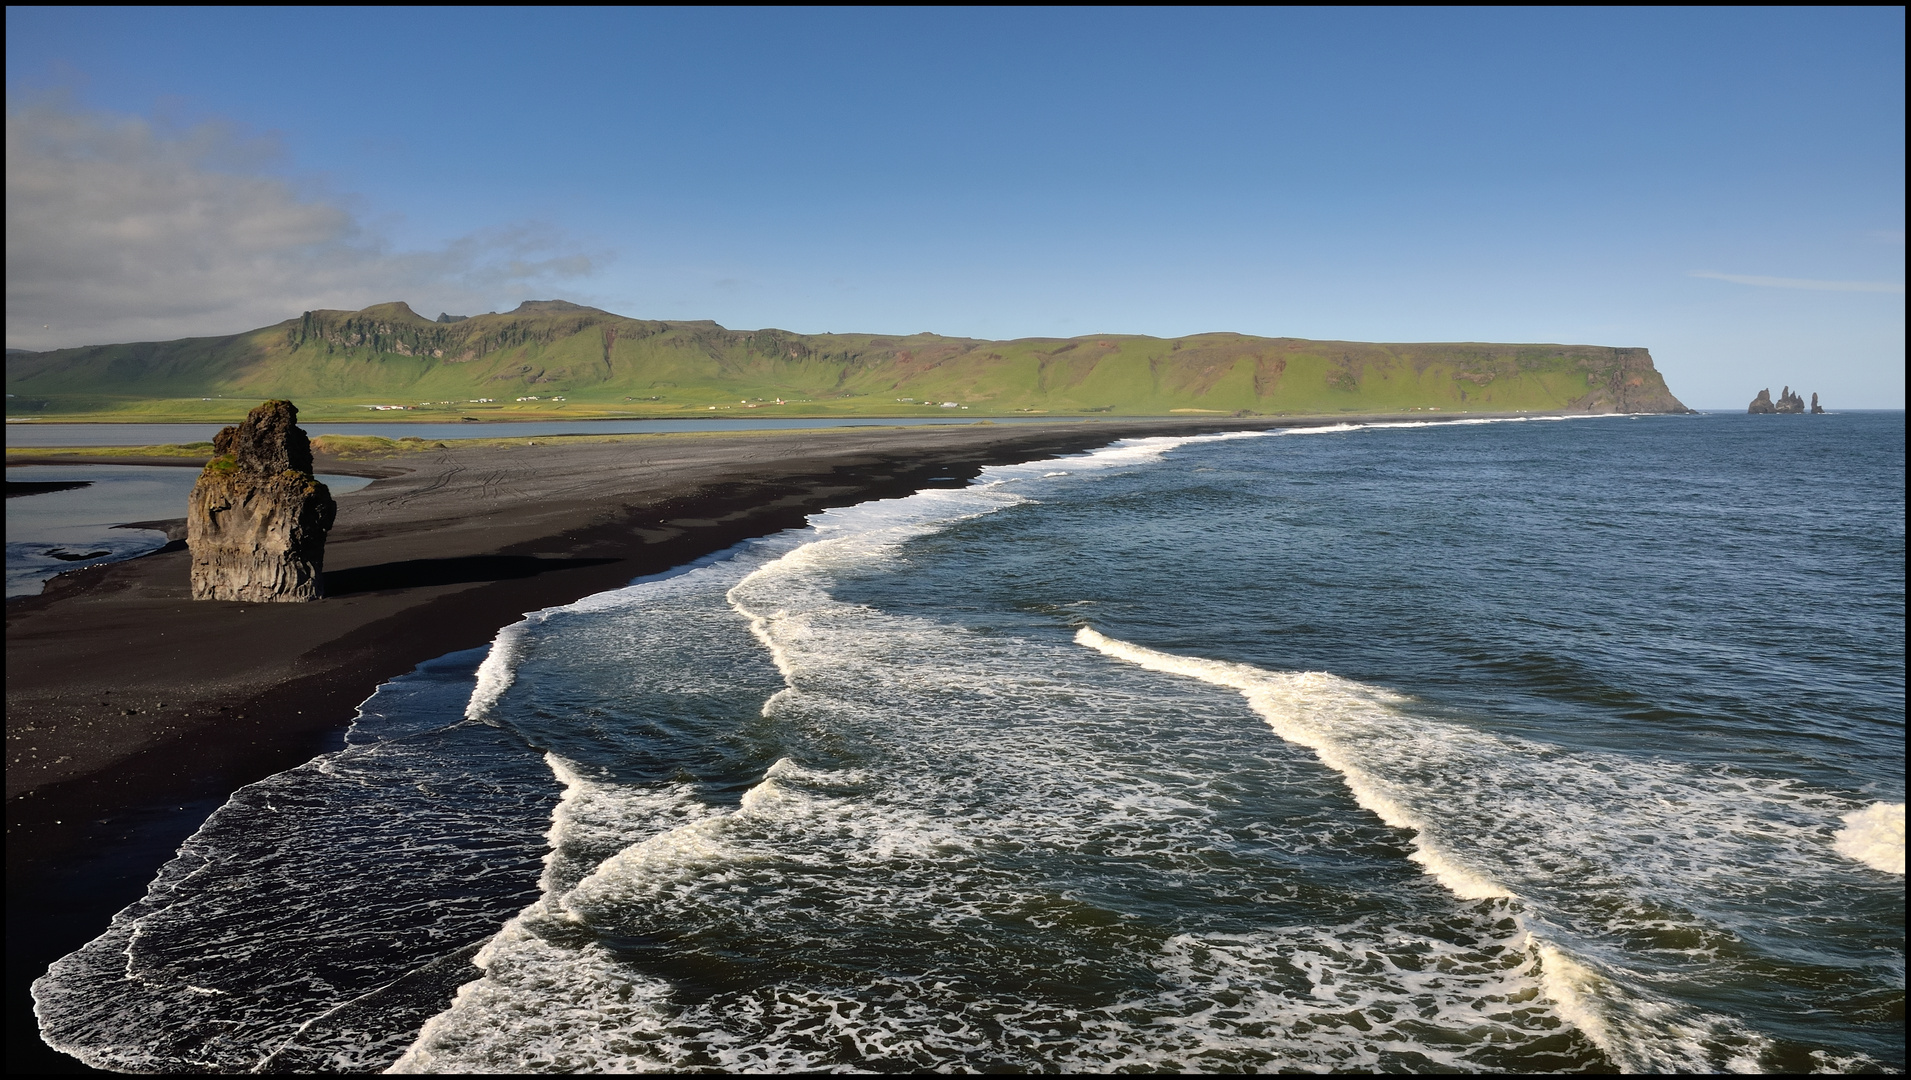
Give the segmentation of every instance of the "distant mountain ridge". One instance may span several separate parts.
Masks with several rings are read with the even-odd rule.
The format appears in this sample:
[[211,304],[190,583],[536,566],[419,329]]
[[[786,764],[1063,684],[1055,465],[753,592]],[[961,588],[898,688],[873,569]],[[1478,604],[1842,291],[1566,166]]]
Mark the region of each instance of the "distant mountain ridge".
[[799,334],[775,329],[731,330],[710,321],[642,320],[560,300],[527,301],[511,312],[427,319],[400,301],[354,311],[314,310],[275,325],[236,335],[7,354],[8,415],[55,415],[134,408],[137,402],[285,398],[349,410],[381,403],[458,406],[562,398],[567,409],[662,415],[761,405],[788,414],[908,414],[952,402],[977,414],[1127,415],[1462,411],[1683,412],[1645,349],[1581,345],[1464,343],[1380,344],[1210,333],[1171,339],[1116,334],[992,341],[935,335]]

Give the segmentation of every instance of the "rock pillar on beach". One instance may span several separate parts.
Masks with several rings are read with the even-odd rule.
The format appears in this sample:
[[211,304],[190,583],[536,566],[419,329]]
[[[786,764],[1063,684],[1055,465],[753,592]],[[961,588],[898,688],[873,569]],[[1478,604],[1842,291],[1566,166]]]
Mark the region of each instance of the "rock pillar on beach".
[[323,596],[322,566],[325,537],[335,518],[336,505],[325,485],[314,479],[309,439],[296,424],[297,409],[290,401],[269,401],[254,409],[238,427],[226,427],[214,438],[215,457],[204,469],[189,498],[188,529],[193,599],[261,602],[314,600]]

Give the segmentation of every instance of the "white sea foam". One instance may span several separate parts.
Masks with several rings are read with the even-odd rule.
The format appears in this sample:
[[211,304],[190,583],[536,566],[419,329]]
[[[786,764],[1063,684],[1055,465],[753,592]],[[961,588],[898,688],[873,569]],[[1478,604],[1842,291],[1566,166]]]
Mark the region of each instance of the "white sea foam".
[[[909,542],[970,518],[1026,505],[1051,463],[986,469],[972,486],[824,512],[780,554],[683,586],[720,592],[771,658],[784,683],[760,708],[775,730],[806,733],[811,753],[866,762],[874,768],[777,761],[732,809],[662,813],[648,805],[610,810],[648,823],[614,838],[629,842],[578,876],[547,874],[547,894],[479,956],[486,975],[422,1031],[399,1068],[409,1071],[947,1068],[954,1062],[1026,1068],[1493,1069],[1529,1060],[1496,1056],[1576,1029],[1589,1043],[1560,1042],[1559,1068],[1585,1067],[1589,1044],[1625,1070],[1737,1068],[1756,1063],[1770,1040],[1728,1019],[1652,996],[1648,978],[1564,945],[1610,934],[1668,934],[1696,954],[1710,950],[1703,921],[1634,896],[1745,892],[1738,868],[1763,861],[1781,875],[1821,871],[1828,799],[1783,784],[1613,756],[1581,755],[1425,719],[1400,695],[1324,673],[1287,674],[1144,649],[1083,629],[1079,642],[1149,672],[1170,672],[1242,695],[1261,720],[1337,774],[1355,803],[1400,830],[1411,863],[1454,896],[1453,927],[1417,932],[1391,920],[1240,933],[1130,938],[1128,915],[1047,881],[1041,868],[1077,861],[1168,875],[1176,890],[1207,888],[1218,829],[1212,777],[1273,769],[1298,791],[1315,787],[1302,760],[1229,753],[1201,769],[1195,732],[1228,724],[1226,699],[1163,693],[1144,677],[1083,670],[1038,642],[996,639],[835,599],[836,588],[859,575],[907,572]],[[1086,926],[1114,953],[1152,954],[1157,990],[1121,1001],[1067,1004],[993,985],[1027,959],[990,943],[1011,927],[1054,934],[1055,964],[1092,984],[1095,960],[1065,951]],[[868,927],[963,942],[930,973],[896,969],[835,983],[809,966],[849,949]],[[757,972],[745,985],[686,996],[594,942],[597,934],[620,942],[670,938],[672,958],[720,942],[710,962]],[[1365,852],[1380,841],[1344,834],[1365,824],[1257,821],[1255,842],[1304,851],[1328,841]],[[1147,462],[1195,439],[1136,440],[1068,460],[1075,480]],[[1593,913],[1571,907],[1575,895],[1616,898]],[[1027,853],[1012,875],[992,868],[1000,853]]]
[[[1524,932],[1495,930],[1492,922],[1505,911],[1490,911],[1469,927],[1478,935],[1465,944],[1371,918],[1337,925],[1284,928],[1243,935],[1178,935],[1165,944],[1153,965],[1168,991],[1142,1008],[1171,1006],[1153,1025],[1163,1033],[1139,1054],[1107,1056],[1157,1067],[1213,1071],[1239,1065],[1239,1047],[1262,1031],[1281,1030],[1279,1069],[1315,1071],[1488,1071],[1507,1067],[1490,1050],[1496,1042],[1507,1049],[1566,1033],[1539,993],[1542,961]],[[1468,1033],[1461,1039],[1417,1039],[1411,1034],[1414,1020],[1437,1030]],[[1414,1018],[1398,1027],[1373,1018]],[[1084,1055],[1073,1064],[1100,1064]]]
[[1901,875],[1905,874],[1905,832],[1906,804],[1877,802],[1843,816],[1845,826],[1836,836],[1834,846],[1839,853],[1886,873]]
[[1244,665],[1162,653],[1106,637],[1088,626],[1077,631],[1077,643],[1149,670],[1189,677],[1242,692],[1254,709],[1285,739],[1313,750],[1324,764],[1338,773],[1358,803],[1395,828],[1415,830],[1413,860],[1462,900],[1510,896],[1510,891],[1480,870],[1469,866],[1435,840],[1435,825],[1407,807],[1400,794],[1361,766],[1346,738],[1360,722],[1386,713],[1399,696],[1325,673],[1276,674]]
[[[964,519],[1024,504],[1012,469],[986,474],[975,486],[819,514],[809,541],[751,570],[722,594],[771,656],[786,685],[762,705],[763,718],[875,767],[821,767],[779,759],[730,811],[690,817],[629,844],[572,882],[547,874],[548,893],[479,956],[486,975],[421,1032],[401,1071],[730,1069],[945,1068],[954,1062],[1074,1069],[1406,1066],[1484,1067],[1498,1048],[1552,1035],[1559,1023],[1535,1004],[1537,964],[1523,931],[1496,912],[1457,915],[1479,944],[1472,976],[1439,935],[1319,930],[1304,949],[1279,940],[1135,937],[1130,948],[1159,955],[1154,998],[1070,1004],[1010,989],[1027,959],[1006,944],[1029,927],[1054,936],[1063,971],[1125,961],[1071,953],[1093,941],[1096,955],[1132,935],[1125,916],[1048,879],[1046,867],[1109,865],[1095,874],[1163,874],[1196,887],[1218,841],[1210,773],[1160,761],[1155,743],[1235,723],[1221,696],[1203,710],[1177,694],[1149,737],[1136,742],[1139,719],[1169,699],[1132,696],[1115,677],[1069,678],[1070,652],[1021,640],[997,640],[836,600],[830,592],[846,576],[897,568],[905,542]],[[581,931],[640,941],[659,934],[722,941],[726,962],[751,962],[761,984],[687,999],[589,943],[559,946]],[[840,985],[809,971],[873,927],[962,943],[923,971],[865,972]],[[1344,826],[1299,820],[1251,823],[1256,845],[1281,835],[1306,848]],[[1074,460],[1076,474],[1143,461],[1188,440],[1162,440]],[[1254,1004],[1216,1006],[1216,956],[1264,969],[1254,986],[1237,970],[1224,997]],[[1248,762],[1231,748],[1214,773],[1303,768],[1285,757]],[[1348,708],[1369,707],[1385,693],[1347,683]],[[1463,868],[1426,855],[1430,870],[1466,884]],[[1453,1046],[1420,1037],[1431,1029],[1457,1032]],[[569,814],[580,779],[565,773]]]
[[538,610],[501,629],[479,667],[465,714],[466,719],[481,722],[490,717],[502,697],[512,687],[527,644],[538,628],[554,617],[609,611],[654,601],[687,588],[694,591],[704,582],[727,574],[724,564],[755,551],[774,551],[783,540],[780,536],[746,541],[663,572],[640,577],[620,588],[589,595],[571,603]]
[[1557,1015],[1580,1030],[1624,1067],[1634,1064],[1616,1052],[1621,1043],[1608,1018],[1608,1009],[1598,1001],[1602,981],[1599,976],[1552,944],[1543,941],[1535,943],[1542,969],[1541,986]]
[[475,681],[465,712],[466,719],[483,722],[515,679],[516,667],[522,640],[528,628],[537,620],[535,615],[503,628],[498,632],[488,653],[477,669]]
[[655,1071],[669,1066],[662,1056],[643,1052],[646,1043],[663,1035],[670,1019],[668,982],[635,974],[596,944],[571,949],[542,939],[522,917],[508,924],[473,960],[486,975],[461,987],[449,1008],[427,1021],[402,1056],[385,1071],[393,1074],[421,1073]]
[[[1630,1071],[1751,1068],[1770,1041],[1734,1022],[1637,991],[1651,979],[1582,946],[1589,937],[1662,927],[1695,957],[1728,935],[1656,900],[1755,895],[1747,866],[1802,879],[1826,867],[1828,824],[1851,805],[1752,777],[1552,749],[1429,721],[1404,697],[1329,675],[1292,675],[1154,652],[1157,664],[1192,663],[1189,689],[1047,639],[992,636],[836,600],[845,579],[910,568],[909,541],[973,517],[1026,506],[1059,471],[1044,462],[987,469],[974,485],[818,514],[810,529],[759,543],[732,564],[596,596],[501,634],[467,707],[490,722],[582,739],[592,707],[557,689],[558,663],[641,671],[652,689],[704,693],[737,675],[731,655],[714,650],[705,613],[735,610],[772,659],[784,685],[723,738],[788,743],[733,805],[694,784],[563,749],[543,756],[565,791],[551,815],[541,894],[477,954],[480,976],[422,1028],[393,1071],[785,1071],[851,1069],[1487,1070],[1536,1067],[1539,1044],[1565,1069],[1613,1064]],[[1316,901],[1333,916],[1287,926],[1250,914],[1297,901],[1286,858],[1361,866],[1362,888]],[[1247,898],[1238,926],[1161,932],[1128,904],[1149,893],[1198,906]],[[1078,480],[1147,462],[1190,442],[1255,434],[1135,441],[1066,461]],[[1313,812],[1244,823],[1229,816],[1243,778],[1327,804]],[[1394,837],[1345,803],[1320,766],[1336,770],[1354,803],[1413,837]],[[218,1001],[216,981],[183,982],[179,1000]],[[1259,729],[1236,694],[1287,740],[1236,738]],[[1358,918],[1338,908],[1378,897],[1388,911]],[[1611,904],[1590,914],[1565,907],[1564,892]],[[1081,988],[1120,983],[1115,1000]],[[117,1058],[152,1069],[178,1060]]]
[[710,816],[713,811],[696,799],[689,784],[642,786],[593,781],[582,775],[579,767],[554,753],[545,754],[546,762],[564,787],[546,837],[550,846],[540,884],[547,900],[565,895],[578,881],[594,872],[607,856],[626,849],[680,823],[690,824]]
[[1371,426],[1367,424],[1346,423],[1327,425],[1284,428],[1279,434],[1286,435],[1335,434],[1362,430]]
[[[1619,941],[1666,962],[1716,963],[1721,950],[1734,950],[1730,928],[1751,904],[1769,921],[1775,895],[1801,880],[1832,877],[1840,869],[1823,855],[1824,826],[1850,803],[1785,782],[1614,754],[1578,753],[1416,716],[1407,698],[1323,673],[1285,673],[1146,649],[1083,627],[1077,643],[1135,666],[1237,690],[1281,738],[1309,749],[1340,776],[1357,803],[1396,828],[1414,830],[1412,860],[1459,898],[1518,897],[1513,916],[1531,929],[1544,992],[1560,1017],[1574,1024],[1626,1071],[1755,1070],[1773,1042],[1729,1017],[1673,1002],[1652,989],[1669,976],[1628,970]],[[1902,806],[1892,834],[1890,808],[1880,804],[1845,818],[1854,859],[1860,843],[1887,859],[1893,841],[1902,860]],[[1599,953],[1599,960],[1536,933],[1541,929]]]
[[1755,1073],[1769,1071],[1763,1060],[1773,1046],[1773,1040],[1735,1018],[1680,1005],[1628,987],[1551,943],[1536,939],[1541,985],[1556,1014],[1589,1036],[1624,1073]]
[[[363,712],[399,710],[407,719],[375,738],[243,788],[206,820],[136,903],[117,914],[105,934],[53,964],[32,990],[44,1040],[84,1061],[111,1070],[160,1072],[327,1068],[359,1070],[387,1061],[403,1048],[403,1022],[422,1002],[385,997],[368,1023],[365,1003],[459,947],[496,930],[499,904],[517,903],[538,844],[522,827],[548,797],[548,786],[519,746],[490,729],[455,722],[467,677],[401,680],[381,687]],[[367,889],[367,868],[340,855],[361,852],[390,878]]]
[[[1825,856],[1826,825],[1852,812],[1851,801],[1789,781],[1623,754],[1577,751],[1419,716],[1405,697],[1322,673],[1284,673],[1146,649],[1082,628],[1077,642],[1133,664],[1236,689],[1281,737],[1314,750],[1331,767],[1360,775],[1348,783],[1359,801],[1391,825],[1419,830],[1422,849],[1465,862],[1458,879],[1440,879],[1460,896],[1511,894],[1539,900],[1562,883],[1638,883],[1720,918],[1730,918],[1728,906],[1708,907],[1708,901],[1759,897],[1776,885],[1839,873],[1839,863]],[[1440,820],[1461,809],[1468,815],[1462,824]],[[1659,917],[1640,909],[1642,927]]]
[[1407,429],[1513,423],[1598,419],[1629,414],[1574,414],[1570,415],[1536,416],[1476,417],[1433,420],[1352,422],[1327,425],[1284,428],[1270,434],[1291,435],[1334,434],[1365,430]]

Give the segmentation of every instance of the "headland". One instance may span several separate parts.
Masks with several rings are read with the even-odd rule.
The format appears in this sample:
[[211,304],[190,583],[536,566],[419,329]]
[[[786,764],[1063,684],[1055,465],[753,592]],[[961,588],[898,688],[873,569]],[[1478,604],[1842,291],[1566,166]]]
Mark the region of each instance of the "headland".
[[1463,342],[1375,343],[1210,332],[1170,338],[1115,333],[996,341],[934,334],[798,333],[777,329],[740,330],[708,322],[633,318],[560,300],[528,301],[509,312],[427,319],[399,301],[353,311],[315,310],[267,327],[226,336],[7,353],[8,419],[236,422],[262,398],[293,398],[305,423],[385,419],[465,421],[583,418],[1036,416],[1053,418],[1559,411],[1583,413],[1684,412],[1645,348],[1580,344]]

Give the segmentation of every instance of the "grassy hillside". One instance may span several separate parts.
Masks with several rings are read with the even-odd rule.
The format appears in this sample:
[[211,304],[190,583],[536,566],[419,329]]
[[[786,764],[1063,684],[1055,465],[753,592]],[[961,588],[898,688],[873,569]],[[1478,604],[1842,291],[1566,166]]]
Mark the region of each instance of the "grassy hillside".
[[737,331],[713,323],[636,320],[560,301],[531,301],[508,313],[430,320],[395,302],[354,312],[314,311],[271,327],[231,336],[7,354],[7,416],[68,419],[231,420],[267,397],[296,400],[304,420],[706,415],[760,409],[777,416],[918,415],[947,412],[942,403],[955,402],[970,415],[1152,415],[1505,411],[1682,412],[1644,349],[1570,345],[1378,344],[1207,334],[1171,339],[1116,335],[988,341],[937,336],[801,335],[778,330]]

